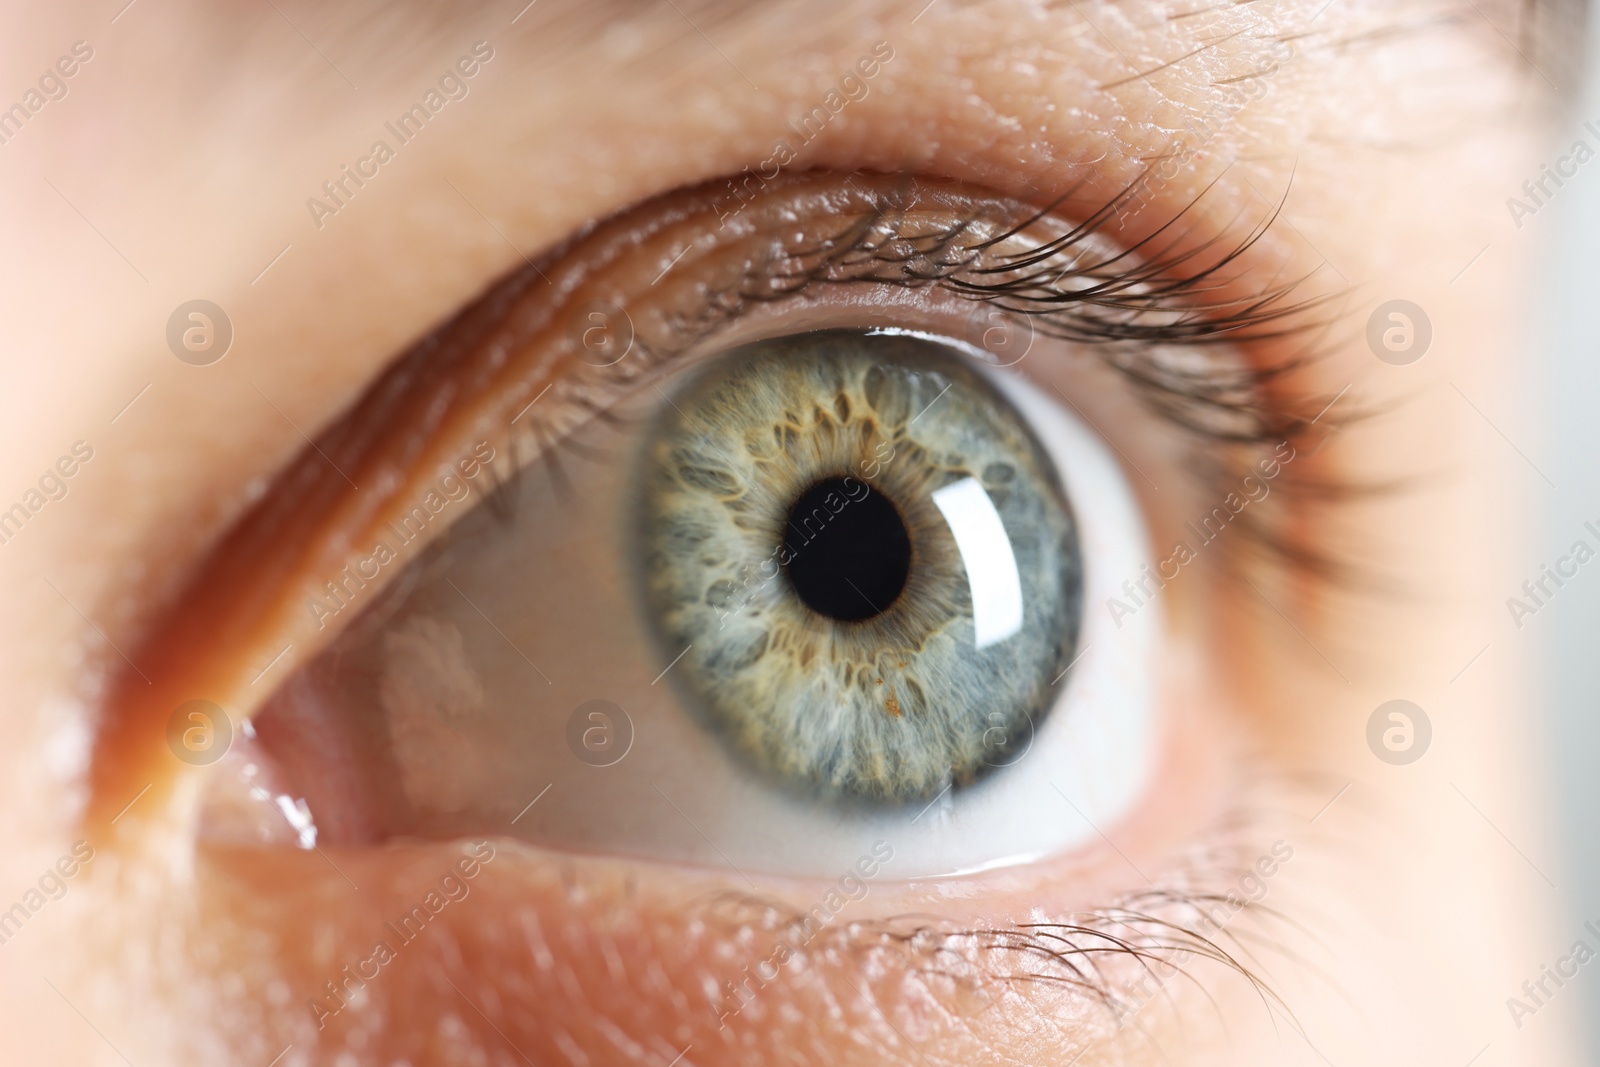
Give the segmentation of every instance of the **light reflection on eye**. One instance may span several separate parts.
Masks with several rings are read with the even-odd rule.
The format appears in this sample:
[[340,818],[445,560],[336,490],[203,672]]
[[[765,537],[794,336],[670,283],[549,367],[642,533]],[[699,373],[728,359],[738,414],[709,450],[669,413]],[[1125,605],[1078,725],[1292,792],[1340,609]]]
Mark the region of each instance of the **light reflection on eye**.
[[981,482],[969,475],[932,493],[932,500],[946,520],[967,574],[968,589],[972,604],[973,648],[979,651],[1019,634],[1024,624],[1023,594],[1016,556],[995,503]]

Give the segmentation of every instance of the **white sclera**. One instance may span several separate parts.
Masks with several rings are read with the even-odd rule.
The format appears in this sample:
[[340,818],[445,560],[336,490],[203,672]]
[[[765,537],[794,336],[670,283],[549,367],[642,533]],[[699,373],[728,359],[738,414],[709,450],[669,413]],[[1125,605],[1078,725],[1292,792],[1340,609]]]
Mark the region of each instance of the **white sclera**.
[[[997,747],[1006,760],[972,785],[905,808],[837,805],[785,791],[747,766],[698,718],[675,687],[669,662],[683,650],[657,648],[640,605],[630,561],[638,533],[630,502],[626,460],[567,468],[576,491],[557,492],[547,472],[524,470],[510,526],[464,521],[447,569],[421,582],[385,629],[402,627],[408,614],[427,616],[430,627],[460,630],[463,683],[426,696],[463,744],[427,747],[425,775],[401,773],[407,781],[447,775],[461,796],[413,795],[424,836],[476,833],[488,822],[552,847],[782,875],[837,878],[884,841],[894,854],[875,876],[879,881],[942,876],[1019,864],[1094,842],[1131,810],[1149,781],[1162,620],[1157,601],[1115,622],[1104,605],[1148,563],[1147,536],[1136,499],[1105,441],[1065,408],[1011,372],[986,371],[1021,414],[1057,466],[1076,520],[1083,568],[1083,616],[1074,662],[1055,687],[1060,696],[1028,737]],[[1017,632],[1025,601],[1010,543],[981,484],[958,482],[935,494],[968,567],[979,647]],[[574,756],[564,732],[573,709],[598,698],[624,707],[636,733],[626,758],[601,768]],[[379,649],[377,675],[408,673]],[[468,701],[444,699],[457,691],[483,694]]]

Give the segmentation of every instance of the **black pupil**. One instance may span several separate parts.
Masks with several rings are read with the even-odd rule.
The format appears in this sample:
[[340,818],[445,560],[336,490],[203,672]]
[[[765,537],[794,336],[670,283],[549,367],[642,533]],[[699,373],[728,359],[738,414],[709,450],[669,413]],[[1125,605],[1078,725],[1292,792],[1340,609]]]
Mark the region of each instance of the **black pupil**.
[[843,621],[862,621],[886,611],[904,589],[910,568],[912,551],[908,533],[895,504],[857,479],[840,477],[817,482],[798,499],[791,510],[785,544],[789,557],[787,574],[796,593],[807,606],[824,616]]

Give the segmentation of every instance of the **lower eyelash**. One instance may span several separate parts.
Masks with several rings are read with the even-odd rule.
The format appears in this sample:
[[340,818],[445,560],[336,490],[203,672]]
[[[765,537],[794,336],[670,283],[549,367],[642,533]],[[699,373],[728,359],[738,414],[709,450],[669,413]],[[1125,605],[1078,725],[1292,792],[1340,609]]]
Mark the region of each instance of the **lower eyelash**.
[[[1179,981],[1209,992],[1198,967],[1209,963],[1243,978],[1269,1013],[1279,1013],[1299,1028],[1288,1005],[1269,983],[1256,953],[1272,952],[1300,962],[1279,936],[1279,923],[1304,929],[1241,888],[1245,879],[1257,876],[1259,843],[1267,837],[1266,819],[1241,804],[1200,836],[1201,844],[1156,885],[1111,904],[1056,921],[966,928],[917,915],[855,918],[818,927],[815,907],[808,913],[732,891],[708,897],[703,913],[708,927],[763,931],[779,943],[816,955],[853,959],[859,973],[871,973],[870,956],[890,953],[897,963],[876,962],[887,971],[914,973],[952,993],[967,989],[984,1002],[967,1019],[986,1013],[1011,995],[1026,1000],[1026,985],[1057,986],[1101,1013],[1102,1027],[1089,1042],[1100,1045],[1137,1022],[1137,1015],[1158,1000],[1170,1000]],[[768,985],[784,980],[777,951],[767,951],[742,968],[743,981],[724,983],[719,1013],[724,1020],[740,1015]],[[1261,856],[1294,851],[1281,839]]]

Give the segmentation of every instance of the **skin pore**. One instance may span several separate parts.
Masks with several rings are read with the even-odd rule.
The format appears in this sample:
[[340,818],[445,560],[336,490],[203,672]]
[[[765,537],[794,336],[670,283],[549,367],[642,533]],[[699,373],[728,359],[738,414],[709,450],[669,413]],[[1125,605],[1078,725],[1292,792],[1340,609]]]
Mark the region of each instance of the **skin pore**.
[[[1560,1001],[1518,1026],[1504,1000],[1569,944],[1536,861],[1554,854],[1531,782],[1528,668],[1508,642],[1464,668],[1498,619],[1529,474],[1473,409],[1514,391],[1516,298],[1536,246],[1507,223],[1503,198],[1539,167],[1545,88],[1505,42],[1513,13],[1395,2],[1111,3],[561,4],[450,9],[162,6],[13,13],[1,49],[16,86],[84,40],[94,56],[0,151],[8,227],[0,464],[8,504],[80,440],[93,449],[59,499],[0,547],[0,669],[9,682],[0,710],[0,908],[57,869],[66,888],[0,948],[0,1029],[20,1060],[77,1063],[792,1063],[1459,1063],[1567,1063],[1569,1017]],[[885,873],[850,917],[737,1012],[712,1010],[726,984],[762,958],[784,911],[803,912],[838,877],[759,881],[759,906],[706,904],[749,887],[724,873],[621,856],[559,856],[508,838],[315,851],[195,848],[204,771],[165,759],[159,730],[177,693],[222,692],[246,715],[321,647],[279,628],[266,556],[208,556],[318,434],[338,422],[394,359],[498,280],[600,220],[665,194],[775,167],[874,184],[905,173],[1041,210],[1071,192],[1069,226],[1170,156],[1181,161],[1107,237],[1131,246],[1184,212],[1199,233],[1241,237],[1281,207],[1273,226],[1235,264],[1245,287],[1304,277],[1297,299],[1325,298],[1321,332],[1247,358],[1320,357],[1268,386],[1367,416],[1306,437],[1307,464],[1331,484],[1391,488],[1294,513],[1303,542],[1360,565],[1345,580],[1287,568],[1264,590],[1218,574],[1170,602],[1176,639],[1160,667],[1164,723],[1155,782],[1130,816],[1091,847],[980,877],[904,884]],[[1125,901],[1171,922],[1147,894],[1176,885],[1223,900],[1251,872],[1268,887],[1248,914],[1212,937],[1239,965],[1207,962],[1193,934],[1168,939],[1194,976],[1136,990],[1144,965],[1125,954],[1071,958]],[[465,858],[478,861],[471,888],[349,1004],[321,1018],[306,1005],[372,950],[371,916],[404,913]],[[1434,712],[1434,751],[1409,768],[1378,763],[1364,738],[1371,710],[1401,694]],[[174,360],[163,333],[172,308],[199,296],[225,307],[236,335],[227,357],[206,368]],[[1364,337],[1370,310],[1400,296],[1428,310],[1433,352],[1409,367],[1380,362]],[[462,93],[381,163],[368,146],[465,56],[478,62]],[[1155,433],[1114,438],[1129,467],[1161,471],[1144,504],[1193,514],[1153,487],[1182,477],[1176,446]],[[867,55],[879,70],[785,163],[774,148]],[[1100,426],[1135,424],[1136,405],[1090,375],[1078,399]],[[630,263],[641,289],[695,285],[666,245]],[[338,506],[311,505],[282,548],[349,534]],[[937,297],[877,295],[877,313],[945,322]],[[240,590],[251,591],[249,625],[182,627],[186,610],[209,621]],[[464,455],[476,438],[463,420],[431,439],[439,455]],[[57,864],[82,839],[94,849],[69,878]],[[840,325],[858,310],[840,305],[813,314]],[[346,166],[368,176],[330,197]],[[920,928],[943,952],[907,951]],[[1105,1010],[1110,988],[1134,1023]]]

